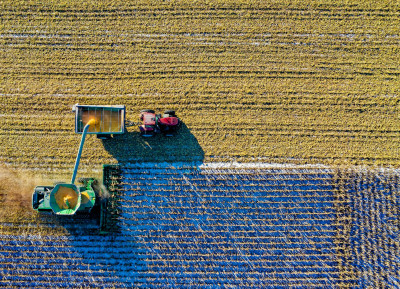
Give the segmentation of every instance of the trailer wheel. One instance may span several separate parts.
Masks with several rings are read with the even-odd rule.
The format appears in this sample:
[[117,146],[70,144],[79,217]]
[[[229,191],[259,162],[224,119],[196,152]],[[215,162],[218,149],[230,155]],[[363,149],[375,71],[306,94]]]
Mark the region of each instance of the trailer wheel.
[[97,138],[103,140],[107,140],[112,138],[112,135],[110,134],[97,134],[97,136],[96,134]]
[[143,112],[151,113],[155,113],[155,111],[150,109],[143,109],[145,110],[141,110],[140,113],[145,113]]

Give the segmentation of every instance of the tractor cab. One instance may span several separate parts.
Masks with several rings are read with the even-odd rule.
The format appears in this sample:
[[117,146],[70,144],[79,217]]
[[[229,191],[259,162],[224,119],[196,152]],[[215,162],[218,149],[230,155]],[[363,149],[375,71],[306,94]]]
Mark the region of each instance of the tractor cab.
[[152,136],[154,133],[155,135],[156,123],[156,115],[154,111],[152,110],[142,110],[140,113],[140,120],[142,123],[139,127],[142,135],[145,136]]
[[178,117],[176,117],[175,111],[171,110],[165,111],[163,115],[159,114],[155,114],[155,111],[147,109],[140,112],[140,119],[142,123],[139,127],[141,132],[142,136],[152,136],[158,133],[162,133],[168,136],[172,136],[176,131],[180,124],[180,121]]

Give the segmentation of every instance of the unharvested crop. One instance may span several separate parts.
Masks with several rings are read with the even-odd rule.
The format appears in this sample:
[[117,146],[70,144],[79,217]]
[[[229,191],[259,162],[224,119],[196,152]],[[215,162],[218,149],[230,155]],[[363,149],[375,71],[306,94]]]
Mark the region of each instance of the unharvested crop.
[[397,288],[399,245],[399,203],[398,172],[392,170],[372,171],[361,168],[337,169],[315,166],[286,166],[254,164],[244,165],[210,163],[195,167],[188,163],[165,164],[155,163],[136,163],[123,167],[117,182],[110,188],[118,203],[114,217],[119,230],[109,235],[98,235],[96,222],[85,218],[61,219],[43,217],[36,227],[28,223],[18,225],[20,232],[0,227],[0,269],[3,274],[0,287],[24,286],[29,287],[63,286],[116,287],[174,288],[227,286],[253,288],[267,287],[350,288],[376,288]]

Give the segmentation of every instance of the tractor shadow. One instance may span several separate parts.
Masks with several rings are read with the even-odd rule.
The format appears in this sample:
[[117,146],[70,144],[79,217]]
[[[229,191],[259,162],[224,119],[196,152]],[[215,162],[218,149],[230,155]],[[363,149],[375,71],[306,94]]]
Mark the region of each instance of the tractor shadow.
[[190,131],[190,130],[183,121],[175,135],[171,136],[167,136],[160,134],[150,137],[142,137],[137,127],[130,127],[124,135],[115,135],[112,139],[102,140],[104,148],[121,164],[136,162],[182,162],[195,163],[202,162],[204,158],[204,152],[194,135]]
[[[100,207],[94,207],[89,215],[77,214],[73,216],[56,216],[52,214],[44,216],[42,222],[58,227],[67,236],[64,247],[58,250],[68,250],[64,255],[80,258],[79,266],[87,269],[93,276],[86,276],[85,282],[95,280],[99,286],[103,284],[98,276],[106,274],[110,279],[112,275],[115,280],[125,279],[129,287],[135,287],[141,279],[136,277],[147,271],[147,265],[142,256],[148,252],[148,245],[140,241],[141,237],[132,236],[129,230],[136,232],[135,224],[125,221],[126,215],[131,214],[134,219],[137,209],[140,214],[141,196],[145,193],[143,188],[139,191],[129,192],[130,184],[122,183],[122,177],[119,170],[130,163],[160,163],[183,163],[195,166],[202,162],[204,158],[204,152],[196,138],[183,122],[174,136],[168,137],[160,134],[149,138],[141,136],[137,127],[129,127],[127,132],[122,135],[115,135],[112,139],[102,140],[103,147],[117,160],[118,165],[103,166],[105,176],[104,184],[108,190],[107,206],[105,210],[100,211]],[[105,221],[106,226],[100,226],[100,218],[106,210]],[[134,268],[127,277],[126,272],[120,268]],[[133,200],[128,202],[123,198],[128,195]],[[131,210],[130,203],[140,206]],[[137,220],[139,226],[147,220]],[[143,212],[151,218],[152,212]],[[67,266],[65,270],[70,270],[71,264]],[[126,212],[123,217],[120,212]],[[148,233],[143,232],[144,236]]]
[[173,136],[167,136],[160,134],[150,137],[143,137],[140,133],[138,127],[131,127],[122,135],[116,135],[110,139],[102,140],[103,146],[117,161],[118,165],[103,166],[104,178],[103,182],[109,193],[107,204],[107,209],[108,215],[104,222],[108,224],[105,226],[110,228],[114,235],[119,233],[119,220],[118,215],[121,210],[123,196],[126,192],[121,183],[122,179],[119,170],[124,167],[129,167],[129,164],[140,163],[148,163],[153,164],[168,163],[172,164],[181,163],[191,166],[196,166],[202,163],[204,159],[204,152],[196,138],[190,131],[186,124],[182,122],[180,127]]

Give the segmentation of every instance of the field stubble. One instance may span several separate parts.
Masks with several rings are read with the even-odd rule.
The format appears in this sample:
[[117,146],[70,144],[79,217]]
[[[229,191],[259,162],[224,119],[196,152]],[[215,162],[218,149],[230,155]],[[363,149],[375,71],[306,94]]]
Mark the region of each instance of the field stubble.
[[[183,1],[172,2],[168,5],[143,2],[134,4],[114,1],[108,6],[88,1],[71,6],[67,3],[52,3],[44,1],[35,5],[4,1],[2,5],[2,25],[0,31],[0,78],[1,120],[0,129],[1,161],[15,167],[46,173],[50,170],[65,173],[72,168],[78,137],[73,135],[73,114],[69,113],[72,104],[126,104],[129,119],[136,121],[138,110],[145,108],[160,110],[174,108],[198,141],[204,152],[205,160],[232,159],[243,161],[263,161],[364,164],[398,166],[400,157],[397,145],[400,136],[398,114],[399,69],[396,64],[399,36],[397,29],[400,19],[395,4],[386,3],[370,6],[368,1],[325,4],[315,1],[282,3],[274,1],[213,2],[208,5],[190,5]],[[89,137],[82,163],[84,170],[116,160],[96,140]],[[143,156],[150,161],[160,152],[154,151]]]

